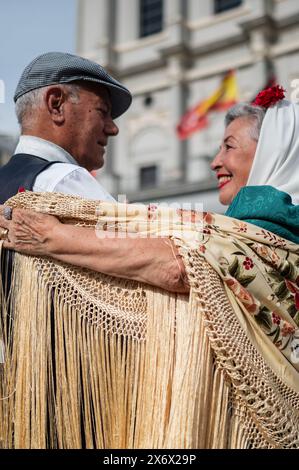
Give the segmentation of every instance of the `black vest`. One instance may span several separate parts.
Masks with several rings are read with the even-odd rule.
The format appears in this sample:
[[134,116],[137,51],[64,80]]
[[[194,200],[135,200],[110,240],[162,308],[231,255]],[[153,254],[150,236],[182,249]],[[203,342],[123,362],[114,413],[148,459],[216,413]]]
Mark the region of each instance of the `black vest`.
[[28,154],[17,154],[12,156],[7,164],[0,168],[0,204],[4,204],[5,201],[16,194],[21,187],[27,190],[32,190],[37,175],[54,163],[62,163],[57,161],[53,162],[50,162],[39,157]]

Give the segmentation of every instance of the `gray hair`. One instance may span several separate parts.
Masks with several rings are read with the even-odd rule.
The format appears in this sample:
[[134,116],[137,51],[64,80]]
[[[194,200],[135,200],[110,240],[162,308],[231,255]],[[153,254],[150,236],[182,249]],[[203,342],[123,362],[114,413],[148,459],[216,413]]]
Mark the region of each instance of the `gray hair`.
[[[47,86],[30,91],[23,95],[16,101],[15,108],[16,115],[19,123],[21,127],[25,126],[30,127],[34,122],[36,118],[36,112],[42,107],[44,94],[52,86]],[[79,96],[80,86],[76,84],[66,84],[64,85],[60,85],[70,97],[71,102],[79,102]]]
[[247,103],[239,103],[234,106],[230,108],[225,117],[225,127],[226,127],[237,118],[246,118],[252,122],[252,126],[249,131],[250,136],[253,140],[258,141],[262,124],[266,111],[264,108],[257,106],[251,105]]

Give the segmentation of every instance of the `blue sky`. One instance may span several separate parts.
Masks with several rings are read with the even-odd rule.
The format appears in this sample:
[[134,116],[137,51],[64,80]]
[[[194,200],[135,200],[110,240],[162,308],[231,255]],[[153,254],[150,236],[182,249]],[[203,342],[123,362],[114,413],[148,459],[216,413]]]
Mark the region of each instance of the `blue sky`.
[[[19,78],[24,68],[35,56],[48,51],[62,51],[75,52],[76,44],[76,12],[77,4],[76,0],[0,0],[0,79],[5,86],[5,103],[0,103],[0,133],[18,134],[18,125],[14,113],[13,95]],[[0,101],[2,88],[0,86]]]

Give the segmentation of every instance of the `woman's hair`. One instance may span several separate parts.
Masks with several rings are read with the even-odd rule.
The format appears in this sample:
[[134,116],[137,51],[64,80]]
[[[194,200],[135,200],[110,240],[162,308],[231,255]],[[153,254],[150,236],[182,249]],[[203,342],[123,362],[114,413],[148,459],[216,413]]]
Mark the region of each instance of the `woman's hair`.
[[[36,111],[43,106],[43,99],[44,93],[52,86],[44,87],[30,91],[23,95],[16,101],[15,108],[16,115],[19,123],[21,127],[25,126],[31,126],[36,118]],[[75,102],[79,100],[79,93],[80,87],[76,84],[65,84],[61,85],[69,95],[71,100]]]
[[251,121],[252,125],[250,129],[250,135],[253,140],[258,141],[262,124],[265,114],[266,110],[262,107],[251,105],[247,103],[239,103],[234,106],[230,108],[225,117],[225,127],[226,127],[237,118],[245,118]]

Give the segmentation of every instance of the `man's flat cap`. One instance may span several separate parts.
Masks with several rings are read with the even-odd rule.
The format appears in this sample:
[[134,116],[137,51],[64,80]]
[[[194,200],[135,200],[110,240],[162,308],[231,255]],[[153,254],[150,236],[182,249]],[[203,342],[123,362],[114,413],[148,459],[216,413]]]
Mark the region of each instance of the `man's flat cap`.
[[105,87],[109,90],[112,110],[112,119],[116,118],[125,112],[130,106],[132,99],[131,94],[127,88],[113,78],[98,64],[82,57],[67,53],[57,52],[50,52],[41,55],[34,59],[24,70],[17,86],[14,97],[15,102],[23,95],[32,90],[50,85],[59,84],[65,84],[77,81],[93,82]]

